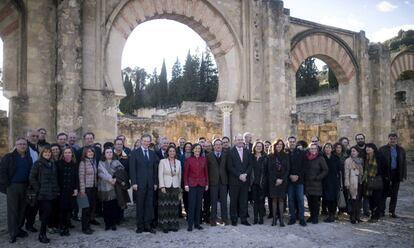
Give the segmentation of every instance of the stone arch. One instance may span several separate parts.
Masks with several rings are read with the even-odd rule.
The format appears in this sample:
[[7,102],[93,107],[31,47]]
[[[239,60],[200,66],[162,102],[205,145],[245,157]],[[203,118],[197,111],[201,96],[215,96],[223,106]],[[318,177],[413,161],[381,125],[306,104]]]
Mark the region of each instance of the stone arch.
[[293,38],[291,42],[291,53],[292,69],[296,72],[304,60],[309,57],[315,57],[320,59],[327,63],[334,72],[339,82],[344,83],[348,83],[356,74],[358,70],[358,65],[352,51],[346,43],[339,37],[323,30],[314,29],[316,30],[310,30],[300,33]]
[[405,71],[414,71],[414,52],[401,52],[392,60],[391,67],[391,75],[394,82],[396,82],[401,74]]
[[22,44],[22,37],[24,34],[24,23],[25,18],[24,13],[24,7],[22,1],[18,0],[10,0],[0,2],[0,37],[3,42],[3,80],[4,84],[3,95],[10,99],[11,98],[16,96],[20,93],[24,93],[24,87],[23,78],[25,67],[23,61],[25,61],[23,57],[25,53],[21,50],[25,47]]
[[105,51],[105,73],[104,78],[107,88],[114,91],[116,95],[121,96],[125,95],[121,77],[121,64],[122,54],[127,38],[135,27],[146,21],[157,19],[167,19],[177,21],[188,26],[198,33],[206,42],[210,48],[215,58],[219,71],[219,89],[217,101],[236,101],[240,94],[241,88],[240,63],[240,41],[237,39],[233,29],[226,19],[212,4],[205,0],[123,0],[117,6],[110,16],[106,24]]

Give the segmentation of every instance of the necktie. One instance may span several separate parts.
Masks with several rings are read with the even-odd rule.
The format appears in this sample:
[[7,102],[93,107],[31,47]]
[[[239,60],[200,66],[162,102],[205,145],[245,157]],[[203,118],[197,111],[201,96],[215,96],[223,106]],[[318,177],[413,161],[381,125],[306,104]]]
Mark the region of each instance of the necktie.
[[220,153],[217,152],[216,155],[217,158],[220,158]]
[[148,161],[149,159],[148,154],[146,149],[145,151],[144,149],[144,156],[145,156]]

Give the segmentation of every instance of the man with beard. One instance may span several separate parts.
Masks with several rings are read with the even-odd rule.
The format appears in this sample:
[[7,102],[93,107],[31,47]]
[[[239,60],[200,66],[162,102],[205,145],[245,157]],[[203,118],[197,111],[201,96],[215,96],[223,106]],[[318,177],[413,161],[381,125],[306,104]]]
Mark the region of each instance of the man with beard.
[[[365,163],[366,155],[366,150],[365,135],[361,133],[355,135],[355,141],[357,145],[357,147],[359,151],[360,156],[363,160]],[[367,217],[371,216],[370,215],[370,210],[369,212],[370,207],[369,206],[369,202],[368,198],[363,196],[362,205],[363,203],[363,214]]]

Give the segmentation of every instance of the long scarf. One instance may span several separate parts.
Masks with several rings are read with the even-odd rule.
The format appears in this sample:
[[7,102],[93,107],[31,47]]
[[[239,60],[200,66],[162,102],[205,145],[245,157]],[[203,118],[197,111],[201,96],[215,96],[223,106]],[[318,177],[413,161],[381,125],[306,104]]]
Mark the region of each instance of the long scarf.
[[356,165],[361,166],[362,169],[363,167],[363,159],[362,158],[356,157],[355,158],[351,157],[351,158],[354,162]]
[[318,153],[314,154],[313,154],[309,152],[306,154],[307,159],[309,160],[313,160],[317,158],[318,157]]
[[366,163],[364,169],[363,181],[366,182],[368,178],[371,178],[376,176],[377,172],[377,162],[375,157],[371,157],[373,158],[368,158],[366,159]]

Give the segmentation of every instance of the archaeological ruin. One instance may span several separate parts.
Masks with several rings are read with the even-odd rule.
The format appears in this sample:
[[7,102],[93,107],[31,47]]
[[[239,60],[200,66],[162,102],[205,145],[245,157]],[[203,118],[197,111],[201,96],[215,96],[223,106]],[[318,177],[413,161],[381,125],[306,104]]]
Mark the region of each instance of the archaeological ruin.
[[[335,96],[321,101],[329,108],[331,104],[337,105],[337,110],[329,113],[332,122],[323,125],[327,137],[352,136],[359,131],[365,133],[368,140],[381,144],[386,142],[389,131],[399,131],[404,146],[414,150],[414,116],[412,86],[397,82],[400,74],[406,71],[414,71],[414,53],[408,51],[392,55],[385,45],[371,43],[366,37],[364,31],[356,32],[323,25],[291,16],[289,9],[284,8],[283,1],[272,0],[78,0],[1,0],[0,5],[0,36],[4,43],[4,58],[3,66],[4,96],[10,100],[8,121],[9,145],[16,136],[21,136],[27,128],[45,127],[51,135],[63,131],[75,130],[78,134],[93,130],[101,143],[116,136],[120,125],[125,132],[132,132],[127,123],[118,125],[118,106],[120,100],[125,94],[121,76],[121,60],[123,48],[132,30],[143,22],[156,19],[169,19],[185,24],[199,34],[206,42],[214,55],[219,71],[219,90],[215,106],[219,112],[218,126],[211,124],[211,134],[218,132],[224,135],[232,135],[250,130],[257,137],[268,139],[294,134],[308,135],[306,124],[299,122],[301,112],[312,104],[302,100],[297,105],[295,74],[302,62],[309,57],[315,57],[324,61],[334,72],[339,82],[339,89]],[[313,118],[327,119],[316,112]],[[188,127],[204,121],[196,119]],[[170,130],[162,122],[157,126]],[[136,133],[144,129],[135,127]]]

